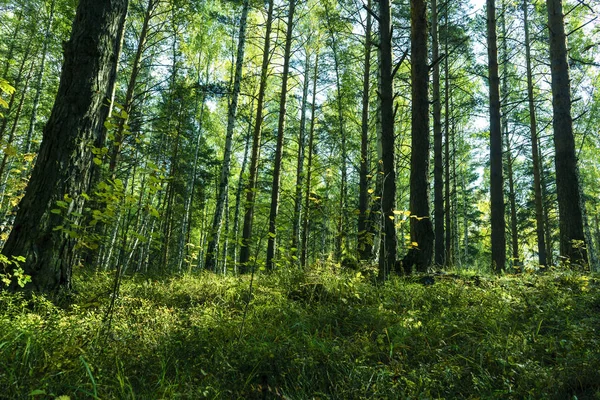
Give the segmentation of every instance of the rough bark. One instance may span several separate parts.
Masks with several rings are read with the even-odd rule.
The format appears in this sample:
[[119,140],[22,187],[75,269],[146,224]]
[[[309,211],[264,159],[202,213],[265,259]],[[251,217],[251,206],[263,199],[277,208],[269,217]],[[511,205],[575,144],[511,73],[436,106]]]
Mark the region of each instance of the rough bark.
[[427,60],[428,53],[427,46],[427,22],[426,5],[424,0],[411,0],[411,63],[412,105],[410,194],[409,205],[411,214],[410,219],[410,227],[411,247],[402,261],[405,273],[411,273],[413,265],[418,272],[426,272],[431,263],[434,247],[434,234],[432,222],[430,218],[429,197],[429,153],[430,149],[429,126],[429,103],[428,94],[429,68]]
[[296,0],[290,0],[289,6],[283,64],[281,93],[279,107],[279,113],[276,150],[274,163],[269,220],[269,227],[266,260],[266,268],[270,270],[275,269],[274,260],[275,258],[277,233],[276,228],[276,222],[279,206],[280,187],[282,164],[286,110],[286,103],[288,90],[287,85],[289,74],[293,28],[293,22]]
[[84,199],[81,194],[90,191],[93,166],[91,146],[104,142],[103,125],[109,110],[106,103],[115,81],[120,29],[124,24],[128,4],[127,0],[100,1],[96,0],[80,0],[77,10],[70,40],[65,44],[64,62],[57,96],[49,119],[45,128],[38,158],[24,196],[20,203],[13,229],[2,251],[6,257],[24,256],[26,260],[23,265],[24,271],[32,277],[32,286],[39,291],[53,291],[70,288],[73,267],[77,262],[75,247],[76,240],[57,227],[65,223],[62,216],[51,211],[57,208],[57,201],[64,201],[67,194],[70,199],[66,211],[71,219],[78,221],[77,215],[83,211]]
[[393,77],[392,64],[393,60],[391,12],[390,0],[381,0],[379,9],[380,49],[380,71],[381,81],[380,94],[381,108],[382,162],[383,176],[382,181],[381,212],[383,227],[380,250],[379,263],[379,280],[386,280],[396,263],[397,249],[397,239],[394,214],[396,197],[396,178],[394,161],[395,157]]
[[559,211],[560,255],[563,262],[587,266],[588,262],[583,225],[583,200],[581,194],[572,122],[569,66],[567,56],[567,42],[562,5],[562,0],[547,0],[548,20],[549,29],[553,108],[553,120],[557,198]]
[[503,187],[502,144],[502,138],[498,63],[498,56],[496,26],[496,11],[495,0],[487,0],[487,34],[489,87],[490,137],[490,187],[491,209],[491,239],[492,269],[497,272],[505,270],[506,252],[505,223],[504,214],[505,208],[504,204]]

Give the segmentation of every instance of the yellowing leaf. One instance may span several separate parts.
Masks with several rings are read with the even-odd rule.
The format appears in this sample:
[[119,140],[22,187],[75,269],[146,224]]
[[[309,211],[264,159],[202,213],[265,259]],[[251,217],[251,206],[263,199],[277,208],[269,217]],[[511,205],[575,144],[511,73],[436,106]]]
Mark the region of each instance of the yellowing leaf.
[[368,193],[371,194],[375,192],[375,190],[371,188],[369,190],[368,188]]
[[411,241],[411,246],[414,247],[418,247],[418,242],[413,241],[412,243]]

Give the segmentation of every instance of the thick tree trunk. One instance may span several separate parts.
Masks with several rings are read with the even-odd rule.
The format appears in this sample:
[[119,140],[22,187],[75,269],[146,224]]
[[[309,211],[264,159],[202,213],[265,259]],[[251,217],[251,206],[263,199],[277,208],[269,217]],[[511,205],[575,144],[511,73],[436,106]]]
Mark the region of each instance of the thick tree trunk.
[[528,16],[528,0],[523,0],[524,28],[525,38],[527,86],[530,127],[532,150],[533,177],[536,223],[536,230],[538,253],[538,261],[539,265],[544,267],[548,265],[547,261],[544,231],[543,206],[541,183],[540,162],[539,156],[537,126],[533,89],[533,78],[531,62],[531,51]]
[[24,256],[26,260],[23,265],[26,274],[31,275],[33,287],[41,291],[53,291],[70,288],[73,267],[77,262],[75,248],[76,240],[57,227],[65,223],[63,216],[52,211],[58,209],[57,202],[64,201],[68,204],[60,211],[68,213],[68,218],[77,221],[77,215],[82,212],[85,201],[82,194],[90,191],[93,157],[90,147],[104,142],[103,125],[109,110],[105,102],[112,92],[116,74],[120,30],[124,23],[128,4],[128,0],[80,0],[72,30],[71,38],[65,45],[65,57],[57,96],[48,122],[45,128],[38,159],[25,194],[20,203],[14,226],[2,252],[6,256]]
[[240,23],[235,70],[233,90],[228,110],[228,117],[225,148],[218,190],[218,194],[211,232],[212,235],[209,242],[206,257],[205,268],[212,271],[216,266],[216,252],[218,245],[223,212],[225,205],[225,198],[228,194],[229,181],[233,136],[239,95],[242,76],[242,68],[244,60],[244,55],[246,38],[247,20],[249,9],[249,0],[244,0]]
[[249,176],[246,188],[246,194],[244,220],[240,250],[239,269],[241,273],[249,272],[250,250],[250,241],[252,233],[252,226],[256,195],[256,185],[258,174],[258,167],[262,125],[263,121],[264,103],[268,72],[269,67],[271,34],[273,17],[274,0],[269,0],[266,24],[265,39],[263,47],[263,55],[259,91],[257,102],[257,113],[255,123],[250,161]]
[[[370,219],[368,214],[369,200],[369,176],[370,164],[368,147],[369,137],[369,116],[370,94],[371,57],[372,39],[372,19],[371,14],[367,12],[366,21],[364,52],[363,86],[362,101],[361,128],[361,146],[360,165],[359,188],[359,205],[358,228],[358,257],[362,260],[368,260],[372,257],[373,238],[369,231],[368,226]],[[371,0],[368,0],[367,6],[370,10],[372,4]]]
[[411,0],[411,71],[412,93],[411,164],[409,205],[411,214],[410,219],[410,225],[411,247],[403,260],[404,273],[411,273],[413,265],[420,272],[426,272],[431,263],[434,247],[434,235],[429,206],[429,153],[430,149],[429,126],[428,72],[429,68],[427,60],[427,24],[426,5],[424,0]]
[[435,264],[439,266],[444,266],[446,253],[444,235],[444,192],[443,169],[443,138],[441,122],[440,76],[439,44],[438,33],[438,23],[437,0],[432,0],[431,5],[432,12],[431,19],[432,53],[432,61],[434,64],[432,74],[432,82],[433,126],[434,148],[434,213],[435,235]]
[[283,64],[281,93],[279,107],[279,114],[276,149],[274,163],[269,220],[269,227],[266,260],[266,268],[270,270],[275,269],[274,259],[275,259],[277,233],[276,228],[276,222],[279,206],[280,185],[281,177],[284,137],[286,111],[287,85],[289,74],[293,28],[293,22],[296,0],[290,0],[289,6],[284,56]]
[[381,240],[379,263],[379,280],[386,280],[395,266],[397,254],[397,238],[395,226],[396,178],[394,161],[395,161],[394,113],[393,74],[393,58],[392,35],[391,8],[390,0],[381,0],[379,16],[380,42],[380,67],[381,85],[380,90],[381,105],[382,159],[383,176],[382,180],[383,184],[381,200],[383,229]]
[[571,102],[569,68],[567,57],[567,43],[562,6],[562,0],[547,0],[548,20],[550,43],[550,50],[553,108],[553,119],[557,197],[559,213],[560,253],[563,262],[586,266],[588,262],[583,225],[583,200],[581,195],[571,112]]
[[491,209],[491,236],[492,270],[499,272],[505,270],[506,252],[505,223],[504,209],[502,151],[502,137],[499,82],[496,25],[496,13],[495,0],[487,0],[487,29],[488,59],[490,115],[490,187]]

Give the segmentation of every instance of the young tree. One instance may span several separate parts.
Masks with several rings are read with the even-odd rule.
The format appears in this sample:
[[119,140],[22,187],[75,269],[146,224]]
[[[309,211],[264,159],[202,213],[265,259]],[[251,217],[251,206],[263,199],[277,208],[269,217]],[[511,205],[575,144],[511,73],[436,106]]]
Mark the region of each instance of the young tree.
[[560,244],[560,254],[563,261],[580,265],[588,265],[586,246],[583,225],[582,203],[581,192],[573,132],[573,122],[571,114],[571,101],[569,67],[567,56],[567,39],[565,31],[562,0],[547,0],[548,24],[550,43],[550,59],[552,84],[553,122],[555,154],[556,185],[559,214]]
[[104,141],[104,123],[109,111],[107,100],[111,96],[115,79],[119,45],[119,34],[125,21],[129,0],[80,0],[73,26],[70,40],[64,46],[64,61],[59,88],[51,115],[45,128],[39,156],[23,199],[20,203],[14,226],[2,252],[6,257],[25,256],[24,271],[32,277],[33,286],[39,291],[56,291],[60,289],[70,289],[73,268],[77,261],[75,247],[76,239],[58,227],[64,223],[63,216],[55,211],[62,208],[76,223],[84,207],[86,193],[90,190],[92,183],[93,158],[92,147],[102,145]]

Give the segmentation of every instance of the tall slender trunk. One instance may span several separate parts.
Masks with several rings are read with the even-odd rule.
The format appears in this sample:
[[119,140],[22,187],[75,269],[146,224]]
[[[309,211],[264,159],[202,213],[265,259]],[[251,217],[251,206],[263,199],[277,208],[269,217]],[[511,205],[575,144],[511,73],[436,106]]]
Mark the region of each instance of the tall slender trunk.
[[85,201],[81,193],[90,192],[93,158],[88,146],[104,142],[104,122],[108,113],[106,98],[110,96],[115,82],[119,43],[119,33],[124,24],[128,6],[128,0],[114,0],[110,2],[99,2],[95,0],[80,0],[74,21],[70,40],[64,45],[65,53],[59,88],[51,114],[45,128],[40,150],[28,187],[20,204],[13,229],[2,251],[6,257],[24,256],[26,260],[23,265],[24,271],[32,277],[32,284],[39,291],[53,291],[70,288],[72,270],[77,261],[76,241],[62,230],[56,228],[64,223],[63,217],[51,211],[56,210],[58,200],[67,203],[64,210],[76,223],[83,209]]
[[247,20],[249,9],[249,0],[244,0],[240,24],[235,68],[233,89],[228,110],[228,116],[224,154],[218,189],[218,196],[211,230],[212,236],[209,242],[206,257],[205,268],[211,270],[215,268],[215,258],[219,240],[223,211],[225,204],[225,199],[228,194],[229,181],[233,136],[242,76],[242,69],[244,58],[247,24]]
[[146,47],[146,42],[149,32],[150,21],[152,20],[154,10],[158,4],[158,0],[148,0],[143,22],[139,37],[126,92],[121,118],[119,120],[117,130],[112,141],[112,145],[109,163],[109,174],[114,177],[115,172],[122,147],[124,139],[125,128],[128,123],[137,81],[141,68],[142,57]]
[[544,232],[543,205],[541,182],[540,164],[538,144],[537,124],[534,99],[533,86],[533,77],[531,61],[531,51],[528,16],[528,0],[523,0],[523,18],[524,24],[526,60],[527,87],[529,114],[532,151],[534,197],[535,203],[536,230],[538,253],[538,261],[539,265],[544,267],[548,265]]
[[[453,238],[458,236],[458,227],[452,225],[452,207],[450,170],[451,156],[450,148],[451,142],[451,131],[450,127],[451,117],[450,110],[454,108],[450,106],[451,98],[449,60],[448,56],[449,52],[449,33],[448,2],[446,2],[444,31],[445,35],[444,42],[444,51],[446,55],[444,61],[444,138],[445,142],[444,151],[444,171],[445,175],[444,184],[444,191],[445,241],[445,263],[446,267],[453,266],[454,262]],[[453,152],[452,160],[454,161],[457,156]],[[456,183],[456,174],[454,177]]]
[[307,152],[307,171],[305,192],[304,205],[303,225],[301,242],[300,265],[306,269],[308,265],[308,245],[309,231],[310,211],[311,187],[313,164],[314,142],[314,138],[316,118],[316,99],[318,72],[319,53],[317,48],[315,59],[313,74],[312,99],[311,104],[311,119],[309,131],[308,147]]
[[567,53],[567,39],[565,31],[562,0],[547,0],[548,20],[550,43],[550,53],[553,107],[553,120],[557,198],[559,213],[560,255],[563,262],[579,265],[588,266],[588,259],[583,224],[583,205],[573,131],[573,126],[571,112],[571,101],[569,67]]
[[496,273],[505,270],[506,250],[503,184],[502,149],[502,135],[501,120],[497,41],[496,26],[496,11],[495,0],[487,0],[487,35],[489,84],[490,140],[490,187],[491,209],[491,236],[492,268]]
[[41,58],[38,72],[36,78],[35,91],[29,125],[24,148],[24,153],[30,153],[36,123],[40,100],[43,89],[43,78],[45,71],[45,64],[48,53],[48,48],[50,41],[55,9],[55,0],[52,0],[50,4],[50,10],[48,20],[45,31],[41,54]]
[[[359,195],[358,238],[358,255],[360,260],[368,260],[372,257],[373,238],[370,234],[368,224],[370,219],[368,214],[369,200],[369,178],[370,162],[368,142],[369,142],[369,119],[371,60],[372,36],[372,19],[371,14],[367,12],[366,17],[366,22],[364,52],[363,86],[362,99],[361,128],[361,147],[360,162]],[[370,10],[372,6],[372,0],[368,0],[367,6]]]
[[276,249],[276,222],[279,205],[280,185],[282,164],[285,121],[286,113],[287,83],[288,82],[293,28],[293,22],[296,0],[290,0],[289,6],[285,46],[283,63],[281,95],[280,98],[278,128],[276,150],[274,163],[270,212],[269,217],[269,227],[266,260],[266,268],[271,270],[275,268],[274,261]]
[[431,7],[432,12],[431,17],[432,55],[433,68],[432,75],[432,86],[433,124],[434,152],[434,221],[435,225],[434,229],[435,233],[435,264],[441,266],[445,265],[446,251],[444,237],[444,203],[443,158],[442,154],[443,150],[443,138],[441,122],[440,76],[439,44],[438,31],[438,19],[437,0],[431,0]]
[[506,145],[506,168],[509,190],[508,194],[510,218],[511,244],[512,255],[511,262],[513,268],[519,268],[521,261],[519,247],[518,227],[515,184],[513,167],[514,161],[511,145],[510,133],[508,121],[508,110],[506,106],[508,99],[509,92],[508,85],[508,65],[509,61],[508,44],[506,24],[507,13],[505,1],[502,1],[502,14],[501,25],[502,33],[502,92],[505,99],[501,102],[502,118],[501,122]]
[[429,80],[427,56],[427,20],[426,5],[424,0],[412,0],[411,5],[411,80],[412,84],[411,147],[410,195],[409,204],[411,214],[410,219],[410,228],[411,246],[403,261],[404,273],[411,273],[413,265],[418,272],[426,272],[431,263],[434,247],[434,234],[432,222],[430,218],[429,197],[429,161],[430,155],[428,86]]
[[381,113],[382,168],[383,170],[381,204],[381,214],[383,226],[381,240],[379,262],[379,280],[386,280],[395,266],[397,253],[397,236],[395,226],[396,176],[394,163],[395,159],[394,113],[393,72],[392,22],[391,0],[381,0],[379,12],[380,46],[380,65],[381,85],[380,89]]
[[250,241],[252,233],[252,226],[256,195],[256,186],[258,174],[258,167],[264,107],[266,86],[269,66],[271,35],[273,16],[274,0],[269,0],[265,32],[265,39],[263,47],[263,56],[261,68],[261,73],[258,98],[257,99],[257,112],[254,129],[248,183],[247,181],[243,231],[240,247],[240,272],[244,273],[249,271],[250,251]]
[[291,257],[297,257],[298,252],[300,228],[302,205],[302,191],[304,175],[304,166],[306,134],[306,114],[309,85],[310,65],[310,54],[307,50],[304,69],[303,86],[301,105],[300,127],[298,137],[297,169],[296,182],[294,201],[294,212],[292,224],[292,230]]

